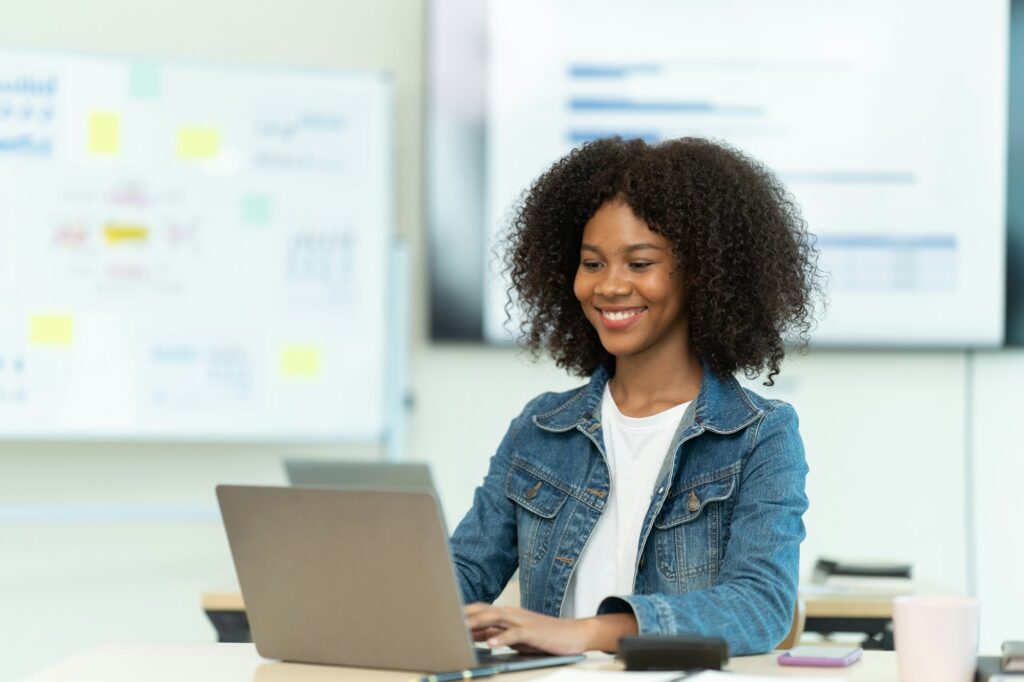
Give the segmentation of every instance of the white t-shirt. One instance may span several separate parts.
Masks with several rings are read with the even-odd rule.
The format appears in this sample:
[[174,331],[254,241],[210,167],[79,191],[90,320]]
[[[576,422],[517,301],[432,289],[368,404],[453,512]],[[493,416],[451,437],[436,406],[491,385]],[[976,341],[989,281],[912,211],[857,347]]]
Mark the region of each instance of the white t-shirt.
[[645,516],[649,508],[658,476],[676,430],[689,402],[681,404],[653,416],[636,418],[623,415],[615,403],[607,384],[602,401],[601,421],[611,483],[606,505],[579,559],[564,602],[562,617],[587,617],[595,615],[602,600],[609,596],[633,594],[638,546]]

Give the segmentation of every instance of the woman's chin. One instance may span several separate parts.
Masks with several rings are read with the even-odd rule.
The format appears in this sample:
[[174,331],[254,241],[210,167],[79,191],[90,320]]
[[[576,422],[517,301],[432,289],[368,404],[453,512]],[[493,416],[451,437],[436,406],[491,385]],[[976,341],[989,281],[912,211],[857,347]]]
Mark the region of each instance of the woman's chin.
[[629,356],[635,353],[637,349],[635,343],[627,343],[620,339],[609,341],[602,339],[602,345],[606,351],[617,359],[621,359]]

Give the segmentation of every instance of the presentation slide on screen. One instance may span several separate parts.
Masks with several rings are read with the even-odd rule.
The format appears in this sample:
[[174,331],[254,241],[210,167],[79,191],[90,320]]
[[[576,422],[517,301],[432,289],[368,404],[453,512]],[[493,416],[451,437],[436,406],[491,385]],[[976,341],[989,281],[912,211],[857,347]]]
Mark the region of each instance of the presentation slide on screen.
[[[943,0],[817,2],[813,0],[717,1],[637,0],[626,8],[613,0],[526,0],[488,4],[486,208],[490,250],[520,193],[557,158],[586,141],[605,136],[639,137],[651,142],[688,135],[722,139],[772,168],[796,199],[821,252],[821,265],[828,273],[828,310],[811,340],[826,345],[997,345],[1003,340],[1004,297],[1007,46],[1008,3],[996,0],[967,3]],[[509,339],[504,322],[505,280],[491,276],[484,331],[491,340]]]
[[235,67],[36,52],[0,51],[0,435],[10,437],[377,439],[384,428],[384,357],[387,255],[391,231],[391,98],[389,82],[381,76],[321,70]]

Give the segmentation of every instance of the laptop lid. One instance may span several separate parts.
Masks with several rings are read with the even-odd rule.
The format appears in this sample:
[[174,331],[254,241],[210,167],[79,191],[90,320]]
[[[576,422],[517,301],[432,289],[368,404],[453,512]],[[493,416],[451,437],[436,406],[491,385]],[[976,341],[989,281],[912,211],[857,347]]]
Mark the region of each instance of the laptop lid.
[[420,462],[341,461],[302,459],[286,459],[284,464],[289,482],[294,486],[311,487],[383,488],[400,490],[434,490],[428,464]]
[[427,671],[468,669],[478,663],[466,627],[439,506],[433,492],[234,486],[217,486],[218,498],[256,649],[264,657],[303,662]]

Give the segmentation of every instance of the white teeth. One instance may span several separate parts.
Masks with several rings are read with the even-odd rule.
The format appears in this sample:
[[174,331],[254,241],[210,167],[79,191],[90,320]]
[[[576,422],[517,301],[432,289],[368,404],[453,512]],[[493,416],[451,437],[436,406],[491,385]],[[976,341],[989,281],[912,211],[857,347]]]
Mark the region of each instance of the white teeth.
[[629,319],[643,310],[638,308],[624,311],[610,311],[602,310],[602,315],[609,320],[618,321]]

